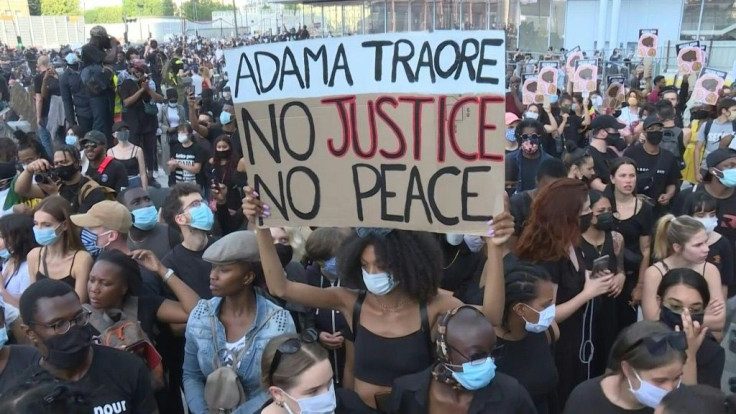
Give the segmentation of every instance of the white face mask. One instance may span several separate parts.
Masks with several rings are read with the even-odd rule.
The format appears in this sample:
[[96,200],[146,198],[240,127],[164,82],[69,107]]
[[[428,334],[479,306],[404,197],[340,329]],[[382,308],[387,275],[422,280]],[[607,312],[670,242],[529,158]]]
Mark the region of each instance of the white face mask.
[[189,136],[186,134],[178,134],[178,141],[183,144],[189,141]]
[[[629,390],[639,403],[651,408],[655,408],[660,404],[662,399],[667,395],[669,391],[658,387],[642,379],[636,371],[634,371],[636,378],[640,381],[640,385],[638,389],[634,390],[630,380],[627,379],[629,386]],[[675,388],[679,388],[679,385]]]
[[541,311],[534,309],[527,305],[524,306],[539,314],[539,319],[537,323],[532,323],[525,320],[525,330],[529,332],[535,333],[539,333],[544,332],[548,329],[555,318],[556,312],[556,308],[554,303]]
[[[328,391],[319,395],[297,399],[282,390],[286,396],[296,402],[299,408],[301,414],[333,414],[337,405],[334,387],[334,383],[331,383]],[[295,414],[288,404],[283,404],[284,407],[289,414]]]
[[710,235],[718,225],[718,218],[716,217],[709,217],[699,218],[695,217],[696,220],[703,224],[708,235],[709,234]]
[[378,296],[384,296],[392,291],[398,283],[394,281],[394,277],[387,272],[382,272],[374,274],[370,274],[364,269],[362,269],[363,281],[368,291]]

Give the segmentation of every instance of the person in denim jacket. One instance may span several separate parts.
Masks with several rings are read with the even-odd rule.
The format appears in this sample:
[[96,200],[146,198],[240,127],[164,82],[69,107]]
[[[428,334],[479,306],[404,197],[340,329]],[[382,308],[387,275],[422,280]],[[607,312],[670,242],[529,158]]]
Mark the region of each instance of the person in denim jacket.
[[[254,288],[263,277],[255,233],[248,231],[238,231],[221,238],[205,251],[202,258],[213,265],[209,278],[213,299],[201,300],[191,313],[187,325],[183,377],[184,390],[189,410],[195,414],[206,414],[210,412],[205,397],[205,387],[207,376],[224,364],[235,365],[246,396],[245,402],[234,409],[232,413],[253,413],[268,400],[267,391],[261,387],[261,357],[264,349],[271,339],[282,334],[295,332],[295,326],[289,312],[276,305]],[[232,362],[240,354],[239,363]],[[213,321],[216,338],[213,342]]]

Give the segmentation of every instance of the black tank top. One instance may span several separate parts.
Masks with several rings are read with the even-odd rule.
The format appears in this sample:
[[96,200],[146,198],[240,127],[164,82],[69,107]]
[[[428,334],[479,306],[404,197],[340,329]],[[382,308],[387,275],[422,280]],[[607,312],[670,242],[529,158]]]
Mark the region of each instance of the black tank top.
[[599,246],[594,246],[588,242],[585,238],[581,236],[581,240],[580,249],[581,249],[586,269],[591,270],[593,266],[593,262],[598,258],[607,255],[609,256],[609,269],[614,275],[617,271],[617,263],[618,263],[614,248],[612,232],[607,232],[605,235],[603,244]]
[[[42,247],[41,254],[41,265],[44,273],[43,274],[39,268],[36,275],[36,280],[48,279],[48,269],[46,261],[46,247]],[[76,256],[79,251],[76,251],[73,257],[73,259],[69,270],[68,275],[58,280],[68,284],[73,288],[75,287],[75,280],[72,275],[73,266],[76,258]]]
[[[556,405],[552,403],[556,397],[556,392],[558,381],[558,373],[553,354],[553,349],[547,338],[548,332],[532,333],[528,332],[524,338],[518,341],[512,341],[497,337],[497,346],[501,351],[495,362],[499,371],[515,378],[529,393],[536,407],[538,414],[547,414],[551,412],[550,408]],[[553,335],[552,330],[548,329],[549,334]]]
[[420,304],[421,328],[417,331],[405,336],[394,338],[383,337],[375,334],[360,325],[360,313],[366,295],[366,291],[361,291],[354,306],[353,314],[354,370],[355,377],[370,384],[391,387],[394,379],[401,376],[418,372],[423,370],[432,364],[433,358],[431,332],[425,303]]
[[138,161],[136,157],[136,152],[137,147],[135,145],[131,152],[131,157],[127,159],[120,159],[115,156],[113,148],[110,150],[113,156],[118,161],[122,163],[125,167],[128,177],[136,176],[140,174],[139,168]]

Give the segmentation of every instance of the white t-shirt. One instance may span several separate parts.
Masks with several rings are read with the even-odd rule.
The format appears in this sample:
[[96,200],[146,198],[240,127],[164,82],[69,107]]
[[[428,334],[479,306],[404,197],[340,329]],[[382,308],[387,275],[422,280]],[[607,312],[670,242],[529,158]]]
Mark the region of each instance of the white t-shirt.
[[3,271],[3,285],[6,291],[11,295],[17,298],[19,298],[25,290],[30,284],[30,280],[27,261],[23,261],[20,265],[17,272],[11,275],[9,271]]
[[202,92],[202,87],[203,77],[196,73],[194,73],[191,78],[192,78],[192,85],[194,88],[195,97],[200,97]]
[[[0,191],[0,210],[4,206],[5,202],[10,190],[10,188]],[[0,213],[0,217],[12,213],[12,207],[7,210],[1,210]]]
[[180,121],[177,107],[170,107],[167,103],[166,107],[168,120],[169,120],[169,126],[172,127],[178,127]]

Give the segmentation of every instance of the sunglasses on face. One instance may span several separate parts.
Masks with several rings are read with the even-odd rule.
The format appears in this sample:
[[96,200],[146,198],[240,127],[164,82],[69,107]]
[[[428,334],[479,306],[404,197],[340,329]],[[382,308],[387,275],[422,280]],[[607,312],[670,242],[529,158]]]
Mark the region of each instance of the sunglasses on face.
[[539,140],[539,135],[537,134],[522,134],[521,137],[522,140]]
[[98,144],[93,142],[86,142],[83,147],[86,149],[96,149],[98,146]]

